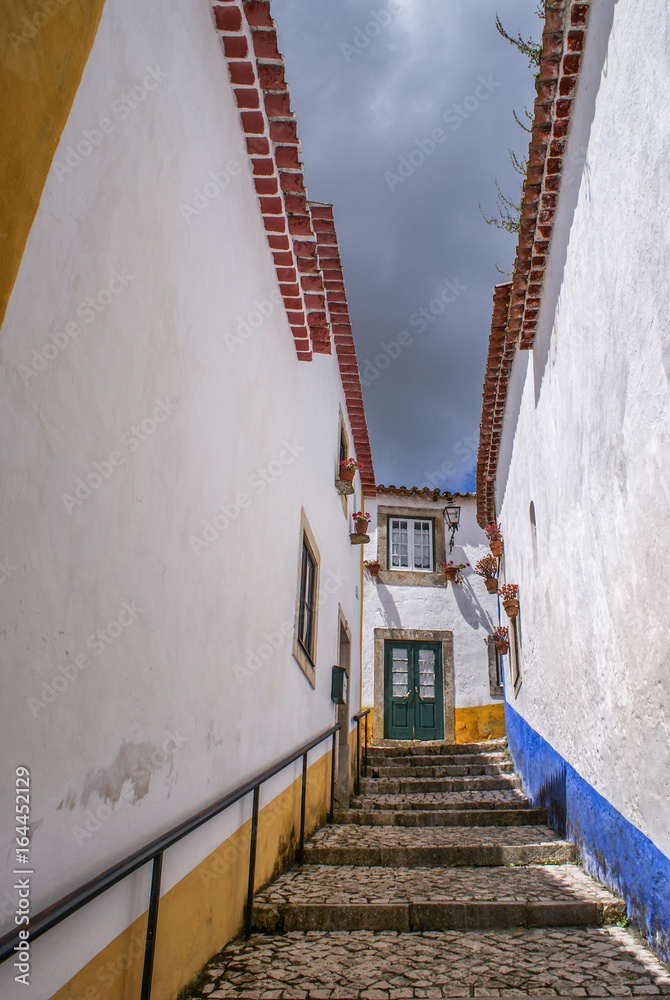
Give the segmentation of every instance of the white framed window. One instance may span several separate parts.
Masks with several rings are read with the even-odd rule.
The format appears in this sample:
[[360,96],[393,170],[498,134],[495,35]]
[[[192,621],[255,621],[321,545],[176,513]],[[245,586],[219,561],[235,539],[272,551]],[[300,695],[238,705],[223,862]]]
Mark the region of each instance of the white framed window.
[[389,517],[389,569],[406,569],[412,571],[432,572],[434,568],[433,544],[434,528],[434,523],[432,519],[418,519]]

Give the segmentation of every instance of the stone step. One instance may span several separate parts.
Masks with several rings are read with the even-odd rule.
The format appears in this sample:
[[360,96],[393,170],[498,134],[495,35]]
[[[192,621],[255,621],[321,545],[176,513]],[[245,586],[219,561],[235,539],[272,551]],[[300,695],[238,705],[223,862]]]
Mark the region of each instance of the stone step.
[[360,778],[360,790],[362,794],[382,795],[387,794],[414,794],[419,793],[498,790],[502,790],[522,787],[520,779],[516,774],[508,775],[443,778],[402,778],[394,779],[378,778]]
[[410,766],[414,767],[433,766],[443,766],[447,765],[456,766],[491,764],[509,764],[513,766],[510,756],[501,753],[449,755],[384,756],[379,756],[368,752],[368,768],[384,766]]
[[477,764],[463,765],[453,764],[429,766],[392,765],[368,766],[368,777],[390,779],[405,777],[431,778],[454,777],[498,776],[515,773],[511,761],[499,764]]
[[417,932],[477,928],[592,926],[614,923],[626,915],[626,904],[574,865],[504,867],[491,869],[434,867],[404,868],[310,865],[283,874],[254,901],[254,928],[265,932],[391,930],[398,932]]
[[432,827],[440,826],[463,827],[498,826],[519,826],[545,824],[547,820],[547,812],[543,809],[505,808],[483,809],[460,808],[446,809],[404,809],[394,810],[393,809],[355,809],[335,811],[334,822],[340,824],[353,824],[369,826]]
[[670,994],[670,971],[633,930],[605,925],[598,928],[516,929],[433,932],[425,935],[362,931],[355,934],[319,932],[282,937],[277,935],[254,935],[249,942],[239,937],[210,959],[197,982],[184,992],[184,1000],[240,1000],[251,997],[267,1000],[279,997],[307,1000],[369,1000],[373,998],[408,1000],[418,997],[505,997],[572,996],[593,997],[620,996],[657,997]]
[[507,748],[507,740],[503,738],[484,742],[455,744],[442,741],[380,741],[368,747],[368,753],[383,756],[455,755],[473,755],[504,752]]
[[454,827],[408,828],[343,825],[321,828],[306,845],[304,859],[307,865],[381,866],[406,868],[436,866],[496,866],[537,863],[565,864],[575,860],[576,852],[573,844],[560,838],[546,827],[536,826],[510,828],[486,827],[462,828]]
[[376,809],[394,810],[407,809],[431,810],[450,809],[463,809],[530,808],[530,801],[521,789],[507,789],[499,791],[470,791],[429,793],[412,795],[410,794],[353,796],[350,800],[349,809]]

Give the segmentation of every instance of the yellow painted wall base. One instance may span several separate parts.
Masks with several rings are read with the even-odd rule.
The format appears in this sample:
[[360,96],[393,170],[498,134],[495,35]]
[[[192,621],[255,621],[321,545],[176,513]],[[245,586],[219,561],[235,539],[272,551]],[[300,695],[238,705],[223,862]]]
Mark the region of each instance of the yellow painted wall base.
[[499,702],[486,705],[455,708],[455,737],[457,743],[477,742],[492,739],[505,737],[504,703]]
[[[369,713],[367,716],[367,732],[368,734],[367,741],[369,747],[373,744],[373,732],[374,712],[374,708],[370,707]],[[361,745],[363,745],[365,738],[365,718],[360,720],[360,737]],[[363,706],[360,711],[364,711],[367,706]]]
[[[159,913],[152,993],[152,1000],[172,1000],[199,973],[205,962],[242,929],[248,873],[250,826],[249,820],[161,898]],[[51,1000],[137,1000],[141,984],[146,922],[146,912],[73,977]],[[299,839],[301,782],[300,778],[260,810],[256,865],[256,889],[265,884],[292,859]],[[331,756],[329,751],[308,769],[306,808],[306,831],[311,833],[325,822],[329,808]]]
[[76,94],[101,16],[104,0],[61,0],[49,4],[26,0],[0,0],[0,91],[3,109],[3,154],[0,158],[0,323],[2,321],[53,156]]

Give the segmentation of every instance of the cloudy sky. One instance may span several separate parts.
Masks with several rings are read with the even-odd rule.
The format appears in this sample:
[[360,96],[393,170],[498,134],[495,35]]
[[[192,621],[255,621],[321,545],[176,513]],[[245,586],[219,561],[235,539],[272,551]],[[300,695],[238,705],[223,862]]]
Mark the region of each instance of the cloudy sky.
[[362,380],[377,483],[474,489],[474,472],[482,389],[494,284],[505,279],[494,268],[512,269],[516,238],[483,223],[478,206],[495,215],[496,177],[504,191],[516,197],[521,179],[510,166],[507,147],[525,154],[529,138],[514,122],[511,109],[533,108],[533,72],[526,61],[495,29],[496,10],[508,31],[539,38],[542,25],[536,13],[536,0],[380,0],[274,0],[273,6],[301,141],[309,199],[333,203]]

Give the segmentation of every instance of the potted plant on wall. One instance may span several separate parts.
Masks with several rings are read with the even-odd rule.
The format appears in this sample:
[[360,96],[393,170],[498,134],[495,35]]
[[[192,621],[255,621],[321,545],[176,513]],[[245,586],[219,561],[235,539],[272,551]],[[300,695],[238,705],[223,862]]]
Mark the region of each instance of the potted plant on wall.
[[493,632],[493,640],[496,648],[499,654],[504,655],[508,653],[509,647],[509,630],[508,626],[497,626]]
[[366,534],[368,526],[371,520],[371,515],[361,511],[352,513],[352,517],[355,523],[356,529],[356,533],[361,534]]
[[356,470],[364,468],[363,464],[350,457],[350,458],[340,461],[339,466],[340,466],[339,473],[340,480],[349,482],[353,481],[356,471]]
[[474,572],[484,578],[485,584],[488,592],[492,594],[496,593],[498,589],[497,570],[497,560],[491,553],[478,561],[475,566]]
[[501,530],[496,523],[491,523],[484,528],[485,533],[488,540],[491,553],[496,557],[501,557],[503,550],[503,539]]
[[364,567],[370,572],[371,576],[377,576],[380,570],[380,562],[377,560],[364,560]]
[[445,573],[448,581],[459,583],[463,582],[464,578],[462,570],[470,566],[469,563],[462,564],[464,563],[455,564],[452,559],[449,562],[444,564]]
[[508,618],[513,619],[519,614],[519,604],[518,595],[519,589],[517,584],[504,584],[501,588],[501,594],[502,602]]

